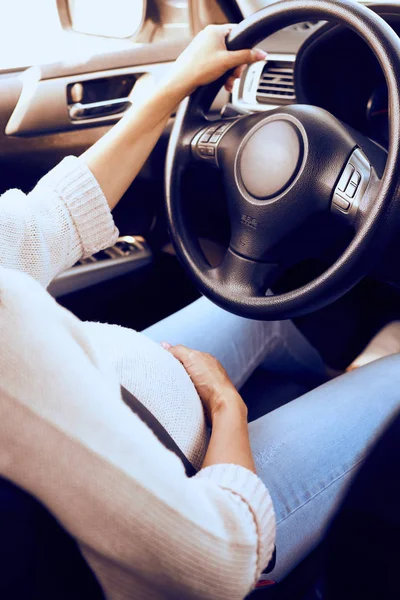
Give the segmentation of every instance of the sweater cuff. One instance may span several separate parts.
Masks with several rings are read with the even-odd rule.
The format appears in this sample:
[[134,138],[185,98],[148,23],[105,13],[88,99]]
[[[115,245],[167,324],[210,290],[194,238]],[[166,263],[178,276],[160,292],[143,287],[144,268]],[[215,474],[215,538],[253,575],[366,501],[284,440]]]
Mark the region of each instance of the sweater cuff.
[[115,225],[109,206],[102,190],[96,179],[84,161],[73,156],[69,156],[63,160],[41,180],[40,185],[45,185],[53,190],[60,198],[68,209],[80,240],[82,253],[78,258],[89,256],[103,249],[111,246],[116,242],[119,232]]
[[258,541],[258,545],[257,580],[259,575],[265,568],[268,564],[272,556],[274,550],[276,529],[275,516],[272,500],[268,490],[258,476],[249,470],[239,465],[227,464],[217,464],[204,468],[197,473],[196,477],[208,478],[220,487],[238,495],[248,506],[252,513],[256,526]]

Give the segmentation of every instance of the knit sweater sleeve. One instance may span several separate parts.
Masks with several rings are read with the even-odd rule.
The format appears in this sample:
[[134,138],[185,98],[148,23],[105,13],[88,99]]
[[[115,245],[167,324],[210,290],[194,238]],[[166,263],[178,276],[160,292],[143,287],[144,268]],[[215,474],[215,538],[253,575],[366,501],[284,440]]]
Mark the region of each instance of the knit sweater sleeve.
[[[261,480],[245,468],[231,464],[206,467],[193,478],[187,478],[182,464],[175,454],[165,449],[152,432],[121,400],[119,382],[87,335],[84,324],[58,305],[37,283],[23,273],[0,268],[0,328],[3,344],[7,349],[0,362],[0,473],[26,489],[45,504],[77,539],[109,598],[173,598],[223,600],[240,600],[249,592],[272,555],[275,536],[275,520],[270,494]],[[166,353],[172,368],[183,369],[177,360]],[[147,376],[157,376],[156,370]]]
[[41,179],[32,192],[27,195],[16,189],[10,190],[0,197],[0,265],[26,272],[46,287],[54,277],[84,256],[88,256],[114,243],[118,234],[105,197],[96,179],[83,161],[72,156],[67,158]]

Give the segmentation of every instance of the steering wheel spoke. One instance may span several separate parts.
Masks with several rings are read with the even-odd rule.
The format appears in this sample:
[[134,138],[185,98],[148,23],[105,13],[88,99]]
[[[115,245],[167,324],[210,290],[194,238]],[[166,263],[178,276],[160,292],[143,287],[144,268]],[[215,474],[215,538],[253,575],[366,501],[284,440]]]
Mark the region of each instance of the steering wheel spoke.
[[236,295],[240,295],[244,298],[249,297],[261,297],[265,296],[269,288],[276,279],[279,273],[279,266],[276,264],[256,261],[240,256],[229,247],[221,264],[213,270],[213,278],[229,289]]

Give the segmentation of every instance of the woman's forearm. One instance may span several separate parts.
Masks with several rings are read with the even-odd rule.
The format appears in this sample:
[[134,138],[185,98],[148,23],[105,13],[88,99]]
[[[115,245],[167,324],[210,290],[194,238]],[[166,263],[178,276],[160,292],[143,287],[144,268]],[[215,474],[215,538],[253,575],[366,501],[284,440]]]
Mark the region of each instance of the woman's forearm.
[[260,50],[244,50],[232,52],[227,51],[225,40],[233,25],[210,26],[196,37],[175,63],[169,74],[146,101],[133,106],[120,122],[101,139],[81,156],[96,178],[105,195],[111,209],[115,206],[137,175],[156,144],[171,114],[182,100],[199,86],[206,85],[220,77],[225,73],[231,71],[226,87],[230,90],[235,78],[240,75],[239,66],[265,59],[266,53]]
[[140,171],[156,144],[171,114],[188,92],[184,85],[171,85],[167,80],[160,84],[147,101],[133,106],[120,122],[101,139],[81,156],[86,163],[99,183],[112,210]]
[[214,413],[212,419],[212,434],[203,464],[203,468],[209,466],[217,464],[234,464],[242,466],[255,473],[255,465],[250,445],[247,418],[247,411],[243,402],[238,402],[232,401],[220,406]]

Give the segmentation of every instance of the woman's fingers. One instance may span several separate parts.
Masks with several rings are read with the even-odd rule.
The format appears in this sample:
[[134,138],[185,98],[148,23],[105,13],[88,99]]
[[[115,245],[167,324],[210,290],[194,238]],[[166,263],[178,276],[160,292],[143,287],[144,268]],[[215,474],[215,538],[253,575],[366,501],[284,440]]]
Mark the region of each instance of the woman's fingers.
[[[225,88],[228,92],[232,92],[235,81],[241,77],[243,73],[247,66],[247,64],[240,64],[234,68],[234,70],[229,73],[225,82]],[[262,58],[258,58],[255,60],[266,60],[267,54],[263,51],[258,49],[250,52],[255,52],[257,57],[262,55]]]
[[247,65],[243,64],[244,65],[240,65],[235,68],[232,74],[232,77],[236,78],[240,78],[245,70]]
[[[218,79],[228,72],[228,77],[236,77],[240,75],[240,70],[233,73],[237,67],[266,59],[266,53],[260,49],[250,49],[234,51],[228,51],[226,44],[227,37],[233,27],[232,23],[227,25],[209,25],[199,34],[193,40],[177,60],[171,72],[174,85],[187,87],[186,93],[192,93],[196,87],[208,84]],[[232,80],[227,84],[229,89],[232,85]]]
[[251,64],[255,62],[267,59],[267,53],[261,49],[256,48],[254,49],[248,49],[237,51],[232,51],[227,54],[227,60],[229,61],[228,68],[234,68],[241,65]]
[[230,93],[232,92],[236,77],[230,76],[226,79],[224,86],[226,90]]
[[228,76],[225,83],[225,89],[229,92],[231,92],[233,88],[235,81],[241,77],[247,65],[241,65],[237,67],[236,67]]
[[183,345],[179,345],[173,346],[169,346],[168,351],[187,369],[194,359],[196,354],[200,354],[200,353]]
[[171,354],[185,366],[190,357],[192,357],[195,352],[194,350],[190,349],[183,345],[179,345],[173,346],[166,341],[161,342],[161,346],[165,349]]

